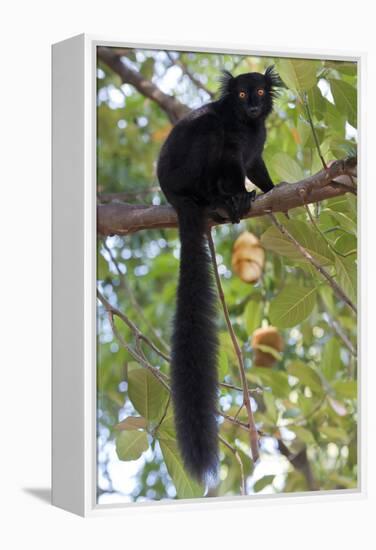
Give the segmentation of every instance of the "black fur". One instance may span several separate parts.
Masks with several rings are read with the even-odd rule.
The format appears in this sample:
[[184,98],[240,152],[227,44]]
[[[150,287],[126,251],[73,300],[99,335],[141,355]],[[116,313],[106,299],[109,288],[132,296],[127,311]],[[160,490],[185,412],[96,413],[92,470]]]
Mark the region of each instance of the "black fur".
[[190,113],[175,125],[162,148],[157,169],[160,185],[168,200],[175,208],[178,215],[181,246],[180,275],[177,296],[177,305],[172,342],[172,392],[178,441],[185,465],[194,477],[202,481],[216,472],[218,460],[216,409],[217,377],[216,359],[217,345],[215,326],[215,294],[213,290],[206,239],[207,213],[218,208],[225,210],[233,223],[238,222],[248,208],[255,195],[244,190],[246,176],[264,192],[271,191],[273,184],[261,156],[266,138],[265,119],[272,110],[276,86],[281,85],[278,76],[270,66],[264,74],[248,73],[234,77],[225,71],[221,80],[220,98]]

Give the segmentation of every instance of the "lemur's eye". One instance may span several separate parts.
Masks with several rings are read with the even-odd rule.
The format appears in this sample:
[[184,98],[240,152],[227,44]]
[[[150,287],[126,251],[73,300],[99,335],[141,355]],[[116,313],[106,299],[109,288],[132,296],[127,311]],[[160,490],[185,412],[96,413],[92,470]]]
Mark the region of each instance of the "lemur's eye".
[[257,91],[257,93],[259,96],[263,96],[265,94],[265,90],[261,88],[260,87]]
[[246,97],[246,93],[243,91],[242,90],[239,94],[239,96],[242,100],[243,99]]

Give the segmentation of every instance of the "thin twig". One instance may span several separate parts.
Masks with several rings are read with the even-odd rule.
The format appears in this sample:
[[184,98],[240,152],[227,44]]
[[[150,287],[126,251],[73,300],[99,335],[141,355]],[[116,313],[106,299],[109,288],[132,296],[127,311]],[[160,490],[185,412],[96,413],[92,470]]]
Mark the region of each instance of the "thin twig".
[[154,433],[157,433],[158,430],[165,418],[167,414],[168,409],[171,401],[171,392],[170,392],[166,405],[165,409],[161,418],[158,423],[153,430]]
[[157,354],[161,357],[168,362],[170,362],[170,357],[163,352],[145,335],[141,332],[138,328],[125,314],[115,307],[110,304],[98,290],[97,293],[98,297],[107,310],[110,310],[113,314],[121,319],[130,329],[134,334],[137,339],[143,341]]
[[270,213],[269,215],[273,222],[283,235],[285,235],[296,247],[300,252],[316,269],[328,282],[331,287],[337,296],[342,300],[357,314],[357,309],[353,302],[350,299],[344,292],[334,279],[318,261],[309,253],[277,219],[273,213]]
[[183,73],[187,75],[188,77],[197,88],[200,88],[208,94],[212,99],[216,94],[211,91],[197,78],[191,72],[185,62],[179,57],[175,59],[170,51],[166,49],[166,53],[172,65],[178,65],[182,69]]
[[337,250],[335,247],[321,230],[311,213],[308,205],[304,202],[304,206],[308,215],[309,218],[313,226],[322,237],[325,241],[328,246],[332,249],[335,254],[337,254],[342,257],[347,257],[354,253],[353,251],[347,252],[349,253],[344,254]]
[[[221,383],[220,381],[219,386],[236,391],[244,393],[243,392],[243,388],[228,383],[222,382]],[[254,389],[249,389],[249,392],[250,394],[255,393],[261,394],[263,393],[263,389],[259,388],[252,388]]]
[[342,341],[351,354],[356,358],[357,356],[357,352],[342,326],[341,325],[338,320],[336,320],[331,316],[326,307],[324,301],[320,297],[320,302],[322,307],[325,311],[324,310],[325,319],[329,325],[336,333]]
[[241,495],[247,495],[245,479],[243,463],[239,454],[236,448],[231,445],[220,435],[219,434],[219,439],[223,445],[227,447],[234,455],[239,465],[241,478],[241,484],[240,488],[241,492]]
[[252,453],[253,462],[256,463],[259,458],[259,450],[258,435],[252,411],[244,364],[242,354],[235,334],[232,326],[219,275],[214,244],[210,228],[207,233],[208,240],[211,257],[214,270],[215,278],[219,296],[222,306],[228,329],[238,361],[240,377],[242,382],[244,404],[246,408],[248,416],[250,445]]
[[[129,326],[135,335],[136,339],[141,337],[138,329],[118,310],[111,305],[100,292],[101,291],[97,290],[97,296],[107,312],[111,327],[114,334],[120,343],[140,365],[146,368],[163,384],[166,389],[170,390],[169,386],[166,382],[162,373],[148,362],[143,355],[133,349],[123,338],[116,328],[114,321],[114,316],[118,317],[128,326]],[[131,328],[132,324],[134,329]]]
[[217,414],[220,416],[221,416],[226,420],[235,425],[236,425],[241,428],[246,430],[248,433],[249,429],[249,424],[245,422],[239,421],[241,420],[236,419],[232,416],[228,415],[225,413],[221,411],[217,410]]
[[[120,285],[129,298],[131,304],[137,313],[140,318],[145,324],[148,329],[153,333],[155,340],[156,338],[168,353],[169,351],[169,347],[162,337],[158,334],[153,325],[149,321],[146,317],[142,309],[138,303],[124,274],[121,270],[117,260],[114,255],[111,249],[107,244],[106,240],[103,238],[103,244],[105,249],[108,253],[112,261],[119,276],[120,281]],[[163,352],[160,352],[165,359],[169,360],[167,355],[164,355]]]
[[316,148],[324,169],[327,169],[327,165],[321,152],[321,150],[319,142],[313,122],[308,102],[306,94],[301,95],[303,103],[305,107],[308,119],[309,125],[310,125],[314,140]]

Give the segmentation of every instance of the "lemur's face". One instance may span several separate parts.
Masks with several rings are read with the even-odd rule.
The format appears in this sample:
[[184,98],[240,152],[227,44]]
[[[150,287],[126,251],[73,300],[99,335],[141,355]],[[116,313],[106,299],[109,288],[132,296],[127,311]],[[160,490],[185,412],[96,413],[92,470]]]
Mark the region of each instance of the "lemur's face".
[[273,105],[273,100],[276,94],[276,87],[281,85],[279,77],[272,67],[269,67],[264,74],[260,73],[248,73],[233,77],[227,72],[222,81],[222,95],[231,95],[236,105],[248,118],[253,119],[266,116],[272,111]]
[[242,75],[235,79],[236,85],[232,93],[237,95],[238,104],[240,108],[244,109],[248,117],[252,119],[255,119],[263,115],[267,115],[272,109],[272,100],[270,96],[271,91],[264,76],[259,73],[251,73]]

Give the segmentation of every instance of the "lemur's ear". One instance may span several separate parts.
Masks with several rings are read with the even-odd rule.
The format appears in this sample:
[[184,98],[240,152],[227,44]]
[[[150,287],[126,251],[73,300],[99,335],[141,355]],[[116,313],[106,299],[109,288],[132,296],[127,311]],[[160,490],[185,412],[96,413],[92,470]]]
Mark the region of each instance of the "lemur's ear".
[[220,96],[222,97],[228,94],[232,91],[233,84],[235,79],[232,74],[228,71],[223,69],[222,74],[223,75],[219,78],[220,84],[220,89],[219,87]]
[[266,81],[268,85],[272,90],[272,88],[281,87],[285,87],[280,77],[276,71],[274,65],[271,65],[266,68],[264,75]]
[[286,87],[285,85],[276,71],[273,65],[266,67],[264,75],[267,87],[269,88],[269,94],[273,100],[279,96],[280,92],[280,88]]

